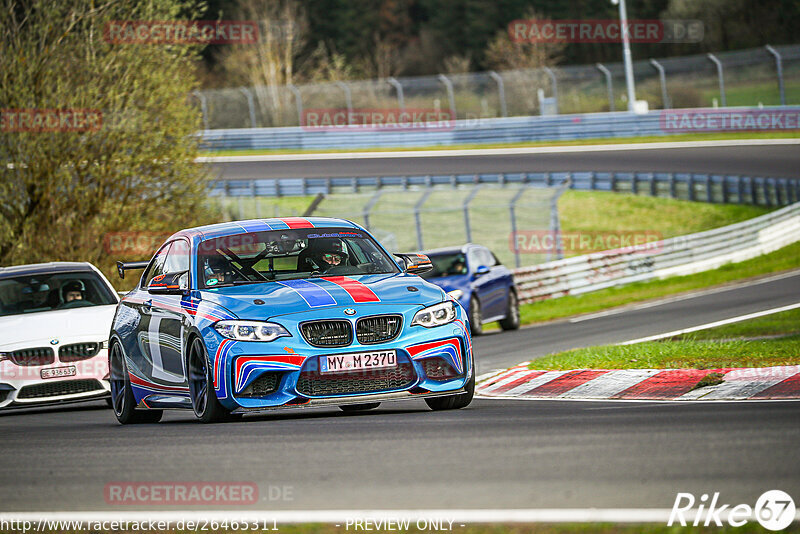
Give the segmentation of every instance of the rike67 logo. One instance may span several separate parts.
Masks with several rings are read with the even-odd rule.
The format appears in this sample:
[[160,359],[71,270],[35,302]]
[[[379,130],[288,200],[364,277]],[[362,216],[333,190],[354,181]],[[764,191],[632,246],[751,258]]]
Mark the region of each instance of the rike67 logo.
[[796,508],[793,499],[786,493],[780,490],[769,490],[760,496],[753,507],[748,504],[739,504],[735,506],[719,502],[719,492],[715,492],[710,499],[708,494],[702,494],[698,501],[692,493],[678,493],[671,512],[667,525],[672,527],[676,522],[682,526],[689,524],[693,526],[724,526],[724,521],[733,527],[740,527],[752,520],[756,520],[763,528],[773,531],[778,531],[787,528],[796,517]]

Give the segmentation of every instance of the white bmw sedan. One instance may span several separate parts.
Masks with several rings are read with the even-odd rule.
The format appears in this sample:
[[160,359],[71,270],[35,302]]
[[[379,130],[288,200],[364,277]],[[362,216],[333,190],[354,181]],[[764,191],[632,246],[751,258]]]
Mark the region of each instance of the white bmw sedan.
[[118,300],[117,293],[100,271],[89,263],[56,262],[0,268],[0,409],[7,408],[81,401],[109,397],[107,341]]

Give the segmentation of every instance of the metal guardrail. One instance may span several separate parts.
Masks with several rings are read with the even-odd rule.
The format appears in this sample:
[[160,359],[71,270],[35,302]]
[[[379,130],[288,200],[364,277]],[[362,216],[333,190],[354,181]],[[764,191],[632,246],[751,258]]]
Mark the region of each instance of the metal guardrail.
[[337,193],[356,193],[384,188],[404,190],[435,187],[459,187],[478,185],[548,187],[568,182],[571,189],[622,192],[713,203],[728,203],[782,206],[800,201],[800,180],[786,178],[667,172],[558,172],[426,175],[306,178],[285,178],[250,180],[221,180],[214,183],[210,192],[212,196],[235,197],[259,197],[300,196]]
[[776,211],[750,220],[703,232],[663,240],[658,247],[649,252],[620,249],[559,260],[513,270],[521,302],[531,302],[568,295],[574,295],[632,283],[711,270],[727,263],[741,261],[768,253],[800,240],[800,203],[795,203]]
[[[452,121],[448,127],[429,126],[403,130],[385,129],[381,130],[367,129],[357,126],[343,126],[339,129],[317,130],[298,127],[253,128],[206,130],[200,133],[203,148],[209,150],[350,149],[384,147],[411,147],[514,143],[545,141],[672,135],[682,132],[666,127],[663,123],[663,113],[697,113],[702,110],[690,109],[683,110],[654,111],[644,114],[617,112],[548,116],[532,116],[501,118],[487,118]],[[728,112],[732,111],[766,113],[770,111],[794,110],[798,108],[773,106],[760,108],[719,108],[713,112]]]

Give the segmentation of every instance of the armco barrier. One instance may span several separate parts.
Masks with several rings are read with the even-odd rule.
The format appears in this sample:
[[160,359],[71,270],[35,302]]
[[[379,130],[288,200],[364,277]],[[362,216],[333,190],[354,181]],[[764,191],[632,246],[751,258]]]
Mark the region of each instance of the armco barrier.
[[275,196],[300,196],[337,193],[355,193],[379,189],[401,189],[439,187],[460,187],[476,185],[549,187],[569,181],[571,189],[621,192],[716,203],[729,203],[780,206],[800,201],[800,180],[783,178],[664,172],[605,172],[583,171],[579,172],[496,173],[478,174],[392,176],[307,178],[284,178],[249,180],[222,180],[212,183],[210,192],[212,196],[238,197]]
[[[406,130],[370,130],[355,126],[344,127],[340,130],[315,131],[298,127],[254,128],[206,130],[200,133],[203,147],[210,150],[254,149],[261,150],[290,149],[350,149],[374,147],[409,147],[499,143],[516,143],[542,141],[673,135],[681,133],[662,126],[662,110],[639,115],[627,112],[616,112],[547,116],[531,116],[458,120],[452,129],[435,128]],[[720,112],[765,112],[798,109],[778,106],[758,108],[728,108],[705,111]],[[704,111],[697,109],[670,110],[665,113],[698,113]]]
[[708,231],[664,240],[657,252],[651,253],[621,250],[602,252],[559,260],[513,270],[518,289],[521,302],[530,302],[568,295],[574,295],[631,283],[663,278],[675,275],[684,275],[714,269],[726,263],[743,261],[775,250],[800,240],[800,202],[753,219]]

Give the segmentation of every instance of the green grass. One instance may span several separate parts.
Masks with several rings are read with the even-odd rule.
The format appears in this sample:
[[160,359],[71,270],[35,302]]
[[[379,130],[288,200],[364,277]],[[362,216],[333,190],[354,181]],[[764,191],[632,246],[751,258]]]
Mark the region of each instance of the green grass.
[[772,340],[746,341],[686,340],[645,342],[632,345],[614,345],[583,348],[550,355],[535,360],[528,366],[532,369],[551,370],[584,369],[686,368],[713,369],[732,367],[761,367],[800,364],[800,335]]
[[414,147],[387,147],[332,149],[284,149],[268,150],[256,149],[234,150],[208,150],[201,152],[201,156],[234,156],[296,154],[313,153],[370,152],[402,152],[426,150],[454,150],[556,146],[581,146],[601,144],[620,144],[661,142],[753,139],[772,139],[795,138],[800,137],[800,132],[771,131],[767,132],[731,132],[709,133],[693,133],[659,136],[650,136],[615,138],[601,138],[565,141],[545,141],[509,143],[465,144],[455,145]]
[[714,328],[695,332],[681,336],[681,339],[704,340],[718,339],[757,338],[761,336],[781,336],[800,335],[800,308],[770,315],[746,321],[735,323]]
[[741,262],[724,265],[717,269],[696,274],[633,284],[617,288],[611,288],[580,295],[568,296],[522,305],[520,309],[522,324],[529,324],[557,319],[604,310],[624,305],[688,291],[700,289],[766,274],[778,272],[800,267],[800,241],[769,254]]
[[726,204],[712,204],[641,195],[613,193],[602,193],[586,191],[566,191],[559,201],[559,208],[562,230],[566,232],[582,231],[613,232],[636,230],[646,230],[659,233],[665,238],[708,230],[749,219],[770,212],[768,208],[758,206]]
[[[726,84],[726,105],[731,107],[738,106],[757,106],[759,102],[766,106],[773,105],[780,105],[780,95],[778,85],[776,81],[738,85]],[[789,81],[785,82],[785,93],[787,104],[791,105],[800,101],[800,83]],[[714,98],[720,100],[719,90],[710,88],[702,91],[703,98],[709,102]]]

